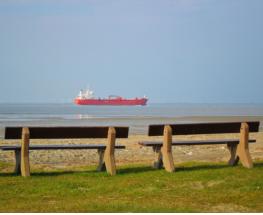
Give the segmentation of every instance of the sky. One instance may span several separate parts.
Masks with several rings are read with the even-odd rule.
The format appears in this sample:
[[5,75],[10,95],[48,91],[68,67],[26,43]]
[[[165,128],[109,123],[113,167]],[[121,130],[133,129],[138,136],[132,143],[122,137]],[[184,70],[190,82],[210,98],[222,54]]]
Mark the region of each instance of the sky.
[[81,89],[88,87],[92,88],[97,96],[106,97],[113,94],[125,97],[140,97],[146,95],[151,103],[263,103],[263,0],[103,0],[15,0],[0,0],[0,103],[20,103],[71,102]]

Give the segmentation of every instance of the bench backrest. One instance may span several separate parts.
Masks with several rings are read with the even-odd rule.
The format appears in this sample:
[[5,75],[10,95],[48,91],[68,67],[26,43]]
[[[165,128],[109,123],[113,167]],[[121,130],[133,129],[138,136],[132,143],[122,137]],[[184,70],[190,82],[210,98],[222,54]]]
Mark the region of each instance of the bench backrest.
[[[205,123],[185,124],[170,124],[170,125],[172,129],[172,135],[185,135],[206,134],[212,134],[233,133],[240,133],[241,122],[218,122],[216,123]],[[151,125],[149,126],[148,135],[151,136],[161,136],[163,135],[164,127],[166,125]],[[249,127],[249,132],[258,132],[259,126],[259,122],[247,122],[247,123]]]
[[[108,132],[109,127],[29,127],[30,139],[64,139],[71,138],[69,139],[80,138],[107,138]],[[5,130],[5,139],[21,139],[22,131],[22,127],[6,127]],[[127,138],[129,129],[128,127],[114,127],[116,132],[116,138]]]

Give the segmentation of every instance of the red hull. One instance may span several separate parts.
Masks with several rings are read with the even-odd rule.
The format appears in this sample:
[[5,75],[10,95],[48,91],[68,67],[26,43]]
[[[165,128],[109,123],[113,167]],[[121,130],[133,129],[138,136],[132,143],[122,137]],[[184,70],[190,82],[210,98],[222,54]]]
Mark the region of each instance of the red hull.
[[119,105],[125,105],[129,106],[134,105],[146,105],[147,101],[147,99],[145,98],[127,99],[120,98],[112,99],[80,99],[76,98],[74,101],[75,104],[82,105]]

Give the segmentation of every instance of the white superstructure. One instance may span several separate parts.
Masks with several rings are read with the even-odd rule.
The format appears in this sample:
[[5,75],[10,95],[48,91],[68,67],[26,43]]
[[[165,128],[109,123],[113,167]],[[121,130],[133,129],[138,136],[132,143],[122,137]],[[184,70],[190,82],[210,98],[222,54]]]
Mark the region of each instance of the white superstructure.
[[80,99],[90,99],[94,98],[94,92],[88,89],[86,90],[80,90],[78,97]]

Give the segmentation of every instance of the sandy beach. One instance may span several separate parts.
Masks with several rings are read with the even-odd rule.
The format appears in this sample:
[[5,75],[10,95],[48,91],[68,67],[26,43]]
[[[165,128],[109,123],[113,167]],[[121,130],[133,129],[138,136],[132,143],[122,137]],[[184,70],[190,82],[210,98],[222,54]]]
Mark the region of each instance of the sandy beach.
[[[74,170],[74,167],[81,166],[96,165],[98,162],[98,155],[96,150],[48,150],[43,151],[31,151],[30,156],[31,168],[41,168],[47,170],[56,168],[57,169],[69,168]],[[152,164],[154,158],[154,154],[151,147],[143,147],[138,144],[139,141],[148,140],[161,140],[161,137],[148,137],[145,135],[130,135],[128,139],[117,139],[117,144],[121,144],[126,146],[126,149],[116,150],[116,162],[118,166],[130,164]],[[208,145],[204,146],[179,146],[173,147],[173,154],[174,160],[177,166],[180,166],[180,163],[190,161],[199,161],[224,162],[228,161],[229,153],[226,145]],[[89,139],[70,139],[68,140],[31,140],[31,144],[96,144],[105,143],[107,140]],[[253,160],[263,160],[263,132],[259,132],[257,133],[251,133],[249,138],[254,138],[258,141],[250,144],[250,152]],[[179,140],[202,139],[227,138],[238,138],[238,134],[225,134],[223,135],[199,135],[177,136],[172,137]],[[14,152],[0,151],[0,162],[14,163]],[[1,140],[0,145],[13,144],[18,144],[18,141],[6,140]],[[8,171],[9,167],[5,169]]]

